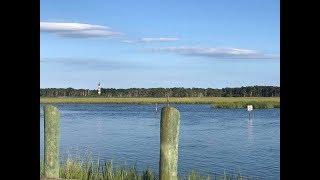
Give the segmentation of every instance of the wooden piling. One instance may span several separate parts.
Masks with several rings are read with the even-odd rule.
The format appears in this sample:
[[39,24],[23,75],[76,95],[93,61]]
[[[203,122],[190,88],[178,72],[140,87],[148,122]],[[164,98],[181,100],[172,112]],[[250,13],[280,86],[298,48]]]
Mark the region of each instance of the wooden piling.
[[179,138],[180,116],[180,112],[176,109],[172,107],[168,106],[163,108],[162,108],[161,112],[160,133],[160,151],[159,174],[159,179],[162,180],[177,180],[178,178],[177,174],[178,164],[178,148]]
[[59,178],[59,153],[60,133],[60,114],[59,110],[55,107],[51,105],[45,105],[44,108],[44,176],[48,178]]

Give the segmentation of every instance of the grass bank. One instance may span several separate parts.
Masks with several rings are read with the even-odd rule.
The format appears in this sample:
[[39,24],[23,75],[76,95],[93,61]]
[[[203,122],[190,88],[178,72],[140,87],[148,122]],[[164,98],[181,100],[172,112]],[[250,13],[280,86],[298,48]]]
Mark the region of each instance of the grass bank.
[[[77,158],[73,159],[69,157],[65,162],[61,162],[60,167],[59,177],[65,179],[93,180],[155,180],[159,179],[158,174],[149,168],[147,168],[140,172],[139,173],[134,165],[129,166],[125,164],[121,166],[115,165],[112,161],[106,162],[101,163],[100,161],[94,162],[91,160],[82,160]],[[253,177],[242,176],[238,170],[233,173],[229,173],[215,174],[214,176],[204,175],[195,171],[191,171],[185,175],[179,175],[178,180],[209,180],[220,179],[224,180],[239,179],[258,179]],[[44,178],[44,173],[43,168],[44,166],[43,161],[40,161],[40,178]]]
[[211,105],[211,107],[216,108],[247,108],[247,105],[252,105],[254,109],[261,109],[276,108],[280,108],[280,101],[240,101],[238,102],[216,102]]
[[[97,104],[151,104],[159,103],[157,104],[167,103],[167,98],[109,98],[99,97],[83,98],[61,97],[55,98],[40,98],[40,103],[48,103],[53,104],[57,103],[62,104],[76,104],[80,103]],[[203,104],[236,103],[244,103],[248,102],[263,103],[278,103],[280,108],[280,97],[203,97],[179,98],[175,97],[171,97],[168,101],[172,104]]]

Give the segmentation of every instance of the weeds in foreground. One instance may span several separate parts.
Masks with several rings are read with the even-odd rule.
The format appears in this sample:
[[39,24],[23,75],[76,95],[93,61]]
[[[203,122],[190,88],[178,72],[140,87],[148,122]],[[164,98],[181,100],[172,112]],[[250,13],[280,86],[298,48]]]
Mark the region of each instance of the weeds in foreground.
[[[121,166],[115,165],[112,161],[101,163],[99,159],[95,162],[91,159],[85,160],[78,158],[80,157],[73,158],[69,156],[64,162],[60,161],[60,172],[59,174],[60,178],[65,179],[93,180],[157,180],[159,176],[149,168],[147,168],[140,172],[139,173],[134,165],[129,166],[125,164]],[[203,175],[200,173],[193,170],[185,176],[179,175],[178,179],[181,180],[239,180],[258,179],[253,177],[247,177],[241,176],[240,171],[233,173],[232,172],[226,173],[225,171],[223,175],[213,175],[215,176]],[[44,165],[43,161],[40,161],[40,178],[44,177],[44,171],[43,169]]]

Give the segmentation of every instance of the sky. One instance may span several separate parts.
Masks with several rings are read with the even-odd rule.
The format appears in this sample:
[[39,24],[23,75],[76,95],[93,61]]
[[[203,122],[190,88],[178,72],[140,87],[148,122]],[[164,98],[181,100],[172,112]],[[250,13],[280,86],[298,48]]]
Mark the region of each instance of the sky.
[[255,0],[204,0],[200,1],[182,0],[137,0],[133,1],[125,0],[97,0],[93,1],[81,0],[40,0],[40,88],[71,88],[96,89],[100,81],[102,88],[133,88],[178,87],[219,88],[261,85],[262,86],[280,86],[280,0],[259,1]]

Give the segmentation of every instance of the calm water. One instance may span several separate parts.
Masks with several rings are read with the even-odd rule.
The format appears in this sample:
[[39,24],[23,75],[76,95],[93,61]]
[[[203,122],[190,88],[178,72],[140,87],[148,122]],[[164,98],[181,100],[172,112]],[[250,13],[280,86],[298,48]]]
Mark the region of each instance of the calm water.
[[[239,167],[241,174],[259,177],[263,179],[280,179],[280,109],[253,109],[250,122],[248,118],[248,112],[244,109],[214,109],[207,105],[180,105],[171,105],[177,108],[181,114],[178,169],[180,174],[184,175],[193,169],[206,174],[223,174],[224,170],[229,171]],[[61,114],[60,137],[61,135],[60,150],[61,156],[64,157],[68,154],[75,155],[79,154],[83,156],[89,155],[96,159],[98,156],[100,160],[113,160],[118,164],[124,164],[124,160],[129,164],[135,163],[139,170],[150,166],[157,174],[158,170],[160,135],[160,110],[165,105],[158,105],[158,114],[155,110],[155,105],[102,104],[66,104],[64,105],[56,105],[60,110]],[[40,113],[40,128],[41,158],[43,158],[43,111]]]

